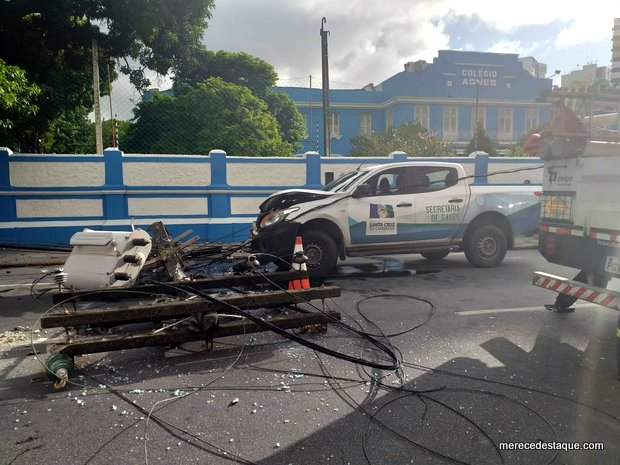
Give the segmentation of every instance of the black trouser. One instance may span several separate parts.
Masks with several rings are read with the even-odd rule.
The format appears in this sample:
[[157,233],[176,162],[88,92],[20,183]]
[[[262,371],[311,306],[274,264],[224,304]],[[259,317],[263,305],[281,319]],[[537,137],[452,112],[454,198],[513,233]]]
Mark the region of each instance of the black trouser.
[[[573,280],[578,282],[590,284],[605,289],[610,279],[610,277],[606,275],[597,274],[593,274],[593,282],[589,283],[588,280],[588,276],[590,273],[582,270],[577,274]],[[573,296],[559,293],[556,298],[555,305],[558,308],[567,308],[574,304],[577,298]]]

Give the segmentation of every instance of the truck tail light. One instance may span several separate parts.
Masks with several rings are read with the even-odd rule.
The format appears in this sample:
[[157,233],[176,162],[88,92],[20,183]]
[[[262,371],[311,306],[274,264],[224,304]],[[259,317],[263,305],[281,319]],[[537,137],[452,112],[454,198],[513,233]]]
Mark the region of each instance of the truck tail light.
[[543,193],[541,196],[541,204],[540,215],[542,219],[549,219],[571,221],[572,219],[572,205],[573,195],[557,194],[547,194]]

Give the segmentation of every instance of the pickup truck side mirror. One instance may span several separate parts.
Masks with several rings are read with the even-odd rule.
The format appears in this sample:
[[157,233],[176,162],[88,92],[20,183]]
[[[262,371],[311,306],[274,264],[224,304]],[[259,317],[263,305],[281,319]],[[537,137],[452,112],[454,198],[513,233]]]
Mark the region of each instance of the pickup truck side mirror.
[[371,189],[370,185],[366,184],[359,184],[355,189],[352,194],[352,198],[360,198],[372,195]]

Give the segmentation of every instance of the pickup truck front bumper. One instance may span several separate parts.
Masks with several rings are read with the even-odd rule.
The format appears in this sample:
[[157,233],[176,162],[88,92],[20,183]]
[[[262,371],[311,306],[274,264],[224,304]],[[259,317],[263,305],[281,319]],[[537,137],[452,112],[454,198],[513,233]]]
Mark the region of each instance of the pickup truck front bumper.
[[[300,223],[285,221],[264,229],[257,229],[253,231],[251,247],[252,252],[257,253],[262,253],[275,256],[284,260],[290,262],[292,256],[295,243],[295,238],[299,232]],[[276,258],[273,259],[277,265],[281,265]]]

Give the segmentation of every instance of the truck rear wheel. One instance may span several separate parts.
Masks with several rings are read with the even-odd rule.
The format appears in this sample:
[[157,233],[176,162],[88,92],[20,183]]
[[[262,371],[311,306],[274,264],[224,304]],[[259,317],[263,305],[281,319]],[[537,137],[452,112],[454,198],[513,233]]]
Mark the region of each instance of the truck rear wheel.
[[464,250],[466,257],[471,264],[478,267],[494,267],[499,265],[504,259],[507,249],[507,239],[505,233],[500,227],[490,224],[477,226],[466,235]]
[[302,232],[303,249],[305,254],[308,258],[307,266],[309,276],[314,278],[327,276],[335,267],[338,257],[338,252],[336,243],[332,237],[322,231],[312,230]]

